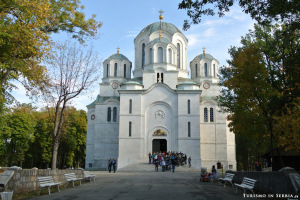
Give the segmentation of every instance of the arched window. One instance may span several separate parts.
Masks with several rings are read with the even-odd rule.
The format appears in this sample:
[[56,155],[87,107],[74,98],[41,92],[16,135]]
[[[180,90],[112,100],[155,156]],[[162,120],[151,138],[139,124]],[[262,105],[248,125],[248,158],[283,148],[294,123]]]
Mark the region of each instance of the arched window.
[[153,50],[151,47],[149,50],[149,64],[152,64],[153,62]]
[[118,65],[119,64],[115,63],[114,76],[115,77],[117,77],[117,71]]
[[180,53],[181,52],[180,45],[181,44],[177,43],[177,68],[180,68],[181,66]]
[[124,64],[124,76],[126,79],[126,64]]
[[132,99],[130,99],[129,102],[129,112],[131,115],[132,111]]
[[117,109],[115,106],[113,109],[113,122],[117,122]]
[[195,68],[195,77],[198,77],[198,65],[196,63]]
[[162,72],[161,74],[161,81],[163,84],[164,81],[164,77]]
[[188,122],[188,137],[191,137],[191,122]]
[[160,82],[160,75],[161,74],[157,73],[157,83]]
[[172,64],[172,50],[170,47],[168,50],[168,63]]
[[215,64],[213,64],[213,75],[215,78],[216,67],[215,69]]
[[214,122],[214,113],[213,108],[210,108],[210,122]]
[[107,121],[110,122],[111,120],[111,109],[112,108],[108,107],[107,112]]
[[208,72],[207,63],[205,63],[204,66],[205,77],[207,77],[208,76]]
[[143,43],[142,46],[142,68],[145,64],[145,43]]
[[204,122],[208,122],[208,112],[207,108],[204,108]]
[[109,64],[107,64],[106,75],[106,77],[109,77]]
[[130,120],[129,125],[129,137],[131,137],[132,133],[132,122]]
[[190,100],[187,101],[187,106],[188,114],[190,114]]
[[163,61],[163,49],[164,48],[160,47],[159,46],[158,50],[157,54],[158,53],[157,57],[158,59],[158,63],[162,63]]

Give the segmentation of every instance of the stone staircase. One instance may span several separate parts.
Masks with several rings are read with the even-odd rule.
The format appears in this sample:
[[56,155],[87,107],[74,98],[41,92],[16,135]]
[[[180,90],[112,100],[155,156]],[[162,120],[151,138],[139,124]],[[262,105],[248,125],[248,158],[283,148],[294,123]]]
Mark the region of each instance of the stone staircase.
[[[127,172],[153,172],[155,171],[155,167],[154,164],[149,164],[149,162],[148,158],[145,158],[134,164],[131,164],[122,168],[118,169],[118,171]],[[175,171],[178,172],[190,172],[188,171],[195,172],[199,172],[200,174],[200,170],[198,169],[192,168],[194,167],[189,168],[188,165],[183,165],[185,166],[180,166],[175,168]],[[163,170],[162,169],[160,165],[159,167],[159,171]]]

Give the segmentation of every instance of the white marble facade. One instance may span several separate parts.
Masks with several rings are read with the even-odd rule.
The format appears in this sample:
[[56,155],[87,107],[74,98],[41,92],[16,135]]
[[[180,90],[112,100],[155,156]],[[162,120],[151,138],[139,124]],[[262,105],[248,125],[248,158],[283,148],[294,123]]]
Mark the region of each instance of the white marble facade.
[[[135,50],[135,68],[132,70],[132,63],[122,53],[113,54],[103,62],[103,76],[99,94],[96,100],[88,106],[88,120],[86,154],[86,169],[106,169],[108,158],[117,158],[119,168],[136,162],[145,158],[149,152],[158,151],[181,151],[192,157],[192,165],[197,168],[204,167],[210,168],[218,162],[222,163],[225,170],[229,169],[236,170],[235,136],[227,127],[228,122],[225,113],[218,112],[219,108],[214,98],[220,94],[218,71],[219,63],[214,57],[204,51],[190,62],[189,71],[187,67],[187,48],[188,40],[177,27],[170,23],[162,22],[162,16],[160,22],[153,23],[145,27],[134,40]],[[130,76],[133,71],[133,77]]]

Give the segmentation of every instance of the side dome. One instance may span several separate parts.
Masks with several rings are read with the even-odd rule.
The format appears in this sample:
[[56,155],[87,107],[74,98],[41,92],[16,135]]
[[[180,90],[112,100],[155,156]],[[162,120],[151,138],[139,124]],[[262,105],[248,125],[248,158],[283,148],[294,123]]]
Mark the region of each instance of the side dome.
[[107,60],[109,61],[113,59],[118,59],[122,61],[125,60],[129,60],[127,57],[122,54],[118,53],[116,54],[114,54],[108,57]]
[[122,54],[119,53],[113,54],[106,59],[103,63],[103,82],[108,82],[112,80],[112,79],[117,80],[120,82],[126,81],[125,79],[131,78],[131,70],[132,64],[128,58]]
[[216,60],[212,55],[208,54],[204,53],[206,54],[201,54],[195,57],[195,59],[201,60],[204,59],[212,60]]
[[173,35],[178,32],[182,34],[181,30],[174,25],[170,23],[162,22],[156,22],[148,25],[139,33],[137,37],[141,34],[145,33],[149,35],[150,35],[155,32],[161,30],[166,32],[170,34],[171,35]]

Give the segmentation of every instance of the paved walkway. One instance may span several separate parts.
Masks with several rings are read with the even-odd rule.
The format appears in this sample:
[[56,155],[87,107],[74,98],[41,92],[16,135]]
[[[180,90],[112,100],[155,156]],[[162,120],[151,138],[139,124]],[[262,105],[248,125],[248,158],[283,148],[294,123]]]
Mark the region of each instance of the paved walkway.
[[92,173],[96,174],[96,182],[88,182],[74,188],[70,188],[53,193],[50,195],[43,195],[36,197],[30,198],[30,200],[36,200],[40,199],[47,200],[74,200],[78,199],[89,200],[121,200],[143,199],[148,200],[152,199],[159,200],[178,200],[176,199],[185,200],[233,200],[244,199],[241,191],[237,194],[234,193],[234,189],[228,185],[225,189],[222,185],[215,183],[207,183],[199,182],[199,171],[188,167],[177,167],[175,173],[167,172],[154,172],[154,166],[144,163],[140,163],[119,170],[115,173],[102,172],[98,171]]

